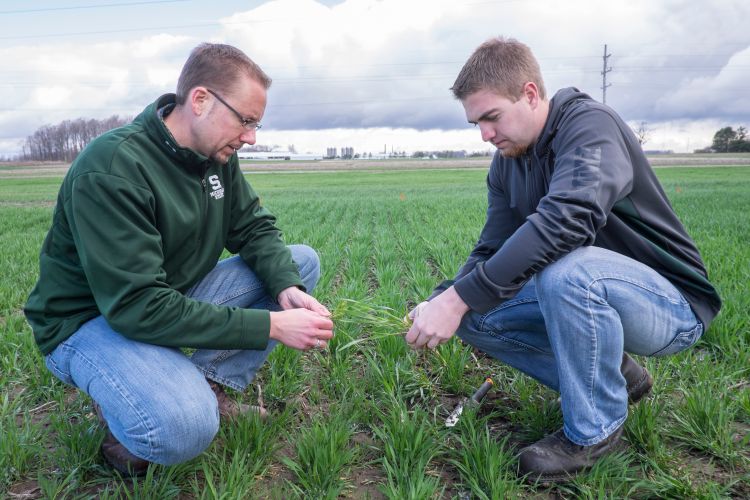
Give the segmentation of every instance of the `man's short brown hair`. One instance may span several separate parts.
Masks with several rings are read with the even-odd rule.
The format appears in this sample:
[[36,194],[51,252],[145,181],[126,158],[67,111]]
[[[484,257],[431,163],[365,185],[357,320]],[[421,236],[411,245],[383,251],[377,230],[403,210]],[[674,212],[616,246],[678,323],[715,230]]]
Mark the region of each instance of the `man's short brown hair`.
[[270,87],[272,79],[262,71],[260,67],[238,48],[224,44],[202,43],[193,49],[183,67],[177,83],[176,100],[177,104],[184,104],[191,89],[197,86],[205,86],[223,94],[231,93],[234,86],[243,75],[249,76],[258,82],[266,89]]
[[488,90],[493,91],[515,102],[519,99],[527,82],[535,83],[539,91],[539,95],[543,100],[546,94],[540,68],[538,63],[528,46],[511,38],[496,37],[488,40],[478,47],[463,66],[451,89],[455,97],[460,100],[480,90]]

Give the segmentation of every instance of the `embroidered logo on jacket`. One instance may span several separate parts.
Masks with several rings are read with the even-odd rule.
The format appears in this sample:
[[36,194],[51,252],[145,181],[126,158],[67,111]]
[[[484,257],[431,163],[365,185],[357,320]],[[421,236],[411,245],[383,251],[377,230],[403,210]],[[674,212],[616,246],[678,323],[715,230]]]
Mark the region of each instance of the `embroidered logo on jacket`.
[[224,194],[224,189],[221,184],[218,175],[213,175],[208,178],[208,180],[213,191],[209,194],[215,199],[219,200],[217,199],[223,198]]

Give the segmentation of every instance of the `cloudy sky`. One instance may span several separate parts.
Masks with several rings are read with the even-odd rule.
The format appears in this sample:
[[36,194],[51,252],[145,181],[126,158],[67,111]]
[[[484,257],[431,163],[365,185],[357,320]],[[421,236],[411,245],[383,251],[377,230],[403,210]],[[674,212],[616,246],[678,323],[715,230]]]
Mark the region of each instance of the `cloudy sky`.
[[448,90],[461,67],[474,48],[491,36],[502,35],[517,38],[530,46],[539,60],[549,91],[573,85],[601,100],[604,44],[609,51],[607,101],[632,125],[645,122],[651,136],[645,148],[684,152],[709,145],[715,131],[726,125],[750,127],[750,3],[746,0],[494,0],[96,0],[3,0],[0,4],[0,82],[5,98],[0,107],[0,157],[17,153],[24,138],[43,125],[80,117],[133,116],[160,94],[173,91],[181,66],[190,50],[201,41],[225,42],[243,48],[274,80],[258,144],[295,145],[298,151],[324,152],[326,147],[353,146],[356,152],[437,149],[488,150]]

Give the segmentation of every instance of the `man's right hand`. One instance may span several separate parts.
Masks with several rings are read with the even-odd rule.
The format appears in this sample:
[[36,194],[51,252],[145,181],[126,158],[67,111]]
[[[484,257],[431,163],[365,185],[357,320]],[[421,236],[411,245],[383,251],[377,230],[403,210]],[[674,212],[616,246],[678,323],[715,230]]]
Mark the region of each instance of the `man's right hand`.
[[276,340],[289,347],[300,350],[308,350],[316,347],[323,348],[327,347],[328,342],[333,336],[333,323],[331,319],[315,312],[302,308],[279,311],[270,311],[271,323],[270,338]]
[[412,321],[413,322],[419,315],[424,308],[428,303],[428,301],[423,301],[413,308],[408,314],[408,319]]

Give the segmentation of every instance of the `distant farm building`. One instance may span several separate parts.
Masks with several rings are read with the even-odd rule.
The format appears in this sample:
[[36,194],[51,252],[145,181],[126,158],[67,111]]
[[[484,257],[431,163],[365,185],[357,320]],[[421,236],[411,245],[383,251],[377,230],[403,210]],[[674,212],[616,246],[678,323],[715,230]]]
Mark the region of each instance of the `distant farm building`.
[[282,161],[287,160],[319,160],[323,159],[323,155],[308,153],[295,153],[288,151],[272,151],[268,152],[264,151],[263,152],[259,151],[255,152],[251,151],[237,151],[238,158],[242,160],[278,160]]

